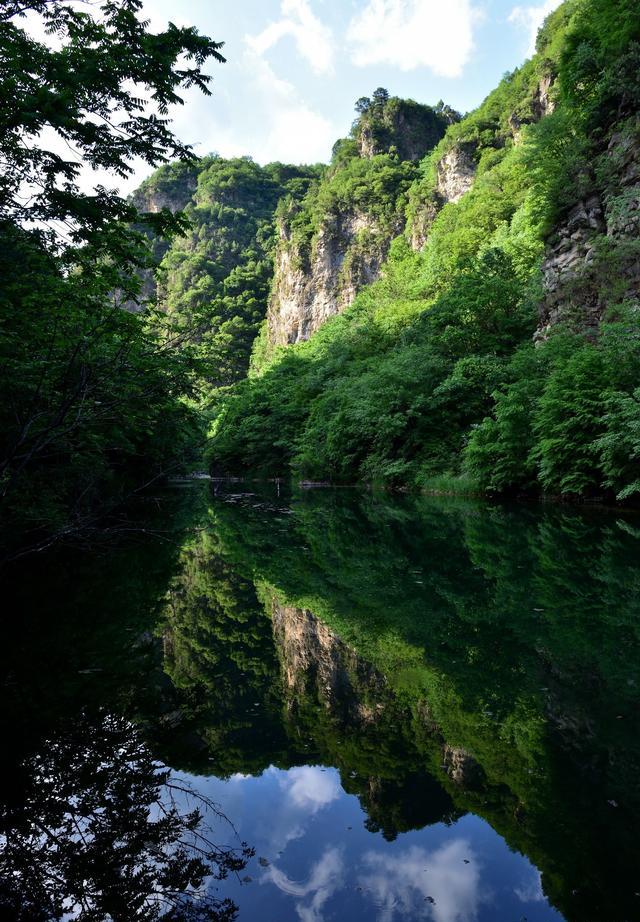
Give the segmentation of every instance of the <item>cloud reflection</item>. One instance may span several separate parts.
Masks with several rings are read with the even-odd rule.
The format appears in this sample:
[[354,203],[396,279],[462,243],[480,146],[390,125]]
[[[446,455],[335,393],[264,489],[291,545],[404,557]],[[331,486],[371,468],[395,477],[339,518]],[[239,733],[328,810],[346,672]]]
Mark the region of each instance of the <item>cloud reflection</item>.
[[313,814],[339,797],[341,790],[338,777],[335,771],[328,772],[316,766],[300,766],[291,769],[279,778],[280,787],[285,791],[289,800],[297,807]]
[[340,797],[342,793],[338,772],[334,769],[324,769],[318,766],[300,766],[284,771],[272,766],[263,773],[262,782],[268,784],[268,793],[253,805],[252,820],[255,835],[258,830],[263,838],[262,848],[272,857],[285,848],[289,842],[304,836],[313,817]]
[[272,865],[261,879],[261,883],[270,882],[274,884],[283,892],[296,898],[295,908],[301,922],[323,922],[322,907],[344,884],[344,864],[342,848],[329,847],[324,852],[320,859],[312,865],[308,879],[304,882],[293,881],[280,869]]
[[541,902],[545,900],[540,872],[532,866],[531,871],[531,878],[519,886],[514,889],[515,894],[521,902]]
[[415,845],[395,855],[369,851],[362,858],[364,870],[359,877],[360,886],[378,909],[377,922],[392,922],[396,919],[431,919],[435,922],[472,922],[477,916],[480,900],[480,877],[478,863],[467,840],[456,839],[431,852]]

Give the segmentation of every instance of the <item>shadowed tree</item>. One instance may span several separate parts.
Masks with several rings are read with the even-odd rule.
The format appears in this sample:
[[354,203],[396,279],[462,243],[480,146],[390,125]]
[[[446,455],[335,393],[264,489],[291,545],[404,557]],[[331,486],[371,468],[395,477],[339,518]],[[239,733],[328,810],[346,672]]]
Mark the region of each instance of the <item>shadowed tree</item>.
[[0,810],[0,915],[21,922],[47,922],[72,917],[83,922],[131,922],[138,919],[147,922],[230,922],[237,913],[232,901],[217,897],[214,882],[244,868],[253,851],[244,842],[220,847],[211,841],[211,821],[226,823],[233,839],[236,835],[215,804],[196,793],[152,757],[138,731],[123,718],[100,714],[93,718],[85,716],[44,744],[39,753],[23,761],[16,779]]

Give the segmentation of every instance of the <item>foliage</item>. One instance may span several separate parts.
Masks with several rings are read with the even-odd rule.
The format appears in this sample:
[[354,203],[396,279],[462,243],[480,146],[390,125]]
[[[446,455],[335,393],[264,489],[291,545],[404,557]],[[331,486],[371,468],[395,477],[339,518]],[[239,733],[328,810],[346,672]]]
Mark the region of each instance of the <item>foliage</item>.
[[275,163],[261,167],[249,158],[225,160],[214,156],[200,160],[194,172],[192,186],[185,187],[183,175],[167,177],[165,166],[136,193],[163,201],[163,196],[170,195],[184,207],[191,229],[164,248],[158,271],[158,300],[164,313],[168,337],[175,339],[197,365],[199,389],[229,385],[246,375],[252,346],[260,325],[265,317],[272,276],[275,241],[274,215],[278,201],[284,196],[295,202],[304,194],[317,171],[315,167],[296,167]]
[[[124,177],[132,172],[131,160],[136,156],[153,165],[170,157],[185,158],[190,149],[175,138],[166,117],[168,106],[182,102],[179,91],[195,86],[208,95],[209,77],[202,73],[202,67],[210,57],[222,62],[221,45],[197,33],[196,28],[171,25],[163,32],[153,35],[139,16],[142,0],[125,0],[101,4],[99,16],[86,4],[74,5],[44,0],[3,4],[1,45],[2,75],[0,119],[3,169],[0,185],[0,214],[4,219],[72,222],[71,234],[75,240],[95,240],[96,233],[110,229],[111,222],[136,215],[117,194],[99,187],[95,195],[79,190],[81,161]],[[54,41],[53,46],[36,40],[22,27],[27,11]],[[69,159],[44,145],[54,136],[79,155]],[[152,101],[153,109],[141,98],[146,91]],[[27,187],[31,190],[25,201],[22,194]]]
[[[219,847],[210,841],[210,821],[222,818],[218,809],[156,762],[136,728],[121,718],[102,714],[94,718],[83,715],[75,724],[43,743],[43,750],[21,765],[22,801],[10,812],[0,812],[0,826],[6,836],[0,849],[0,908],[18,922],[48,922],[73,916],[82,922],[106,922],[117,917],[151,922],[180,919],[186,922],[232,922],[237,912],[231,900],[221,900],[208,892],[210,882],[242,869],[253,852],[247,846]],[[181,801],[195,800],[197,807],[186,810]]]
[[[183,358],[168,353],[146,318],[124,313],[118,305],[138,295],[137,269],[149,260],[144,236],[133,224],[140,218],[134,204],[98,185],[92,193],[80,188],[80,164],[127,177],[134,156],[154,165],[170,157],[191,158],[190,149],[173,136],[166,114],[169,106],[181,102],[180,90],[195,86],[207,94],[209,78],[201,69],[209,58],[222,61],[218,44],[190,29],[173,26],[156,35],[140,17],[140,0],[120,0],[99,5],[36,1],[3,4],[1,18],[2,102],[0,106],[0,231],[3,267],[0,294],[1,411],[0,480],[4,541],[23,549],[82,529],[117,499],[183,462],[196,425],[179,398],[191,388]],[[166,209],[145,219],[147,226],[168,236],[184,229],[184,219]],[[46,44],[34,38],[36,24],[52,39]]]

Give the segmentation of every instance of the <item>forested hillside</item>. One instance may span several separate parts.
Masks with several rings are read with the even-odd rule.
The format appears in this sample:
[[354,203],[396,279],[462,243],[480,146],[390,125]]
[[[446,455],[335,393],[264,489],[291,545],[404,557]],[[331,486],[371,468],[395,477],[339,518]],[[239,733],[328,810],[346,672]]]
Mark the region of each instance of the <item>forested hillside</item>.
[[161,237],[151,237],[156,267],[145,275],[145,285],[138,309],[144,309],[146,298],[154,299],[161,309],[168,335],[188,351],[197,364],[199,383],[206,387],[228,385],[246,376],[252,346],[260,324],[264,320],[272,277],[275,242],[274,214],[279,201],[286,196],[293,204],[304,195],[312,181],[322,173],[322,167],[298,167],[274,163],[262,168],[248,157],[227,160],[210,155],[193,163],[168,164],[162,167],[141,185],[132,199],[141,212],[157,212],[164,208],[182,212],[189,223],[188,231],[169,242]]
[[169,346],[165,322],[152,311],[136,314],[121,308],[140,299],[140,274],[151,266],[146,235],[167,239],[186,230],[185,221],[166,206],[144,216],[116,191],[101,184],[87,187],[85,175],[101,169],[115,179],[130,176],[135,158],[152,168],[169,161],[194,161],[193,152],[173,134],[166,114],[188,86],[210,94],[207,61],[222,63],[221,44],[199,34],[195,28],[170,25],[155,33],[141,16],[141,0],[82,5],[36,1],[3,4],[0,13],[0,547],[0,560],[67,538],[78,539],[105,527],[104,515],[140,490],[196,457],[200,427],[198,416],[186,403],[197,382],[188,354]]
[[[212,392],[209,460],[214,472],[285,475],[342,482],[369,481],[432,488],[444,473],[455,488],[629,497],[640,493],[640,351],[638,206],[640,195],[640,10],[634,0],[566,0],[540,30],[535,57],[505,79],[478,109],[460,120],[443,106],[433,114],[448,124],[441,140],[417,163],[388,138],[391,120],[379,118],[381,145],[363,146],[363,123],[390,100],[360,100],[361,115],[350,139],[337,145],[327,179],[313,186],[301,204],[280,215],[280,236],[268,326],[257,342],[251,377],[231,389]],[[353,299],[338,297],[311,316],[300,273],[312,278],[327,242],[321,231],[327,215],[350,216],[359,211],[378,220],[374,231],[362,222],[353,238],[362,252],[383,226],[393,239],[386,260],[369,275],[381,275]],[[338,290],[351,264],[349,238],[338,262]],[[359,271],[351,293],[370,278]]]
[[[34,547],[93,528],[100,516],[156,479],[203,464],[221,474],[313,478],[339,483],[370,482],[414,488],[524,492],[631,499],[640,495],[640,8],[635,0],[566,0],[543,24],[534,57],[504,79],[477,110],[462,117],[441,101],[433,106],[391,96],[383,87],[356,102],[356,120],[326,166],[258,165],[249,158],[198,157],[172,133],[166,114],[187,86],[209,93],[206,60],[223,61],[219,45],[188,27],[154,34],[140,17],[141,0],[105,5],[101,17],[57,1],[8,7],[3,15],[0,204],[3,274],[0,296],[0,498],[4,543]],[[83,166],[126,178],[135,157],[159,168],[129,200],[99,185],[89,194],[79,181]],[[26,31],[23,13],[30,10],[56,42],[43,44]],[[46,143],[51,137],[77,153],[68,161]],[[159,113],[150,115],[143,97],[154,99]]]

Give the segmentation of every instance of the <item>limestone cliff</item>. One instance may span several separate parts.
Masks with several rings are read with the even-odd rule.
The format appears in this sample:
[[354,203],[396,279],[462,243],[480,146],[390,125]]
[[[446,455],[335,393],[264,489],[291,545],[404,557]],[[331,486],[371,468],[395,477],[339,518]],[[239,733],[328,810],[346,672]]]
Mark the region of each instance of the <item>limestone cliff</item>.
[[351,304],[360,288],[374,281],[378,276],[392,239],[402,231],[404,222],[400,214],[383,229],[372,215],[358,209],[343,209],[325,214],[313,243],[311,253],[307,255],[293,237],[290,227],[285,220],[280,221],[278,229],[279,240],[275,258],[275,275],[268,313],[269,338],[272,343],[282,345],[305,340],[329,318]]
[[360,289],[378,278],[392,240],[404,230],[406,194],[417,173],[417,162],[441,140],[452,116],[428,106],[374,94],[374,100],[359,101],[361,115],[354,125],[351,138],[336,143],[333,162],[317,187],[310,192],[299,208],[280,209],[274,280],[268,311],[268,337],[271,344],[284,345],[308,339],[326,320],[351,304]]
[[165,209],[174,213],[184,210],[191,201],[197,186],[198,169],[196,165],[183,164],[177,163],[160,169],[151,177],[143,182],[139,188],[132,194],[132,201],[141,212],[157,213]]
[[248,158],[226,159],[210,156],[190,164],[167,164],[145,181],[132,199],[142,212],[183,211],[191,224],[185,233],[168,241],[158,237],[151,238],[154,261],[159,269],[142,273],[143,288],[140,303],[126,305],[127,309],[141,310],[150,299],[156,299],[176,342],[185,342],[202,351],[206,358],[212,385],[226,385],[246,376],[253,339],[265,317],[272,275],[275,238],[275,210],[281,198],[286,195],[293,203],[303,196],[309,184],[319,171],[318,167],[298,167],[277,163],[260,166]]
[[473,186],[482,154],[503,150],[510,145],[521,143],[523,126],[537,122],[554,109],[554,75],[546,73],[531,83],[524,85],[521,98],[506,120],[496,120],[491,113],[491,96],[487,101],[487,117],[479,121],[484,137],[478,138],[478,124],[472,119],[466,119],[449,134],[433,153],[431,169],[409,192],[409,215],[407,225],[407,237],[412,249],[419,252],[425,245],[433,222],[444,205],[458,202]]

